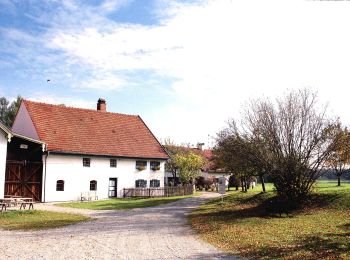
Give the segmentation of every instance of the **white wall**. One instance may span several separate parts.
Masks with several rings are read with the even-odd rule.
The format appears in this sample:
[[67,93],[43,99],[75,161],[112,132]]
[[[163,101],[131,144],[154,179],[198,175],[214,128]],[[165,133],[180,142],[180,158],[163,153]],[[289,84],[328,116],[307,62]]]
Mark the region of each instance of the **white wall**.
[[1,129],[0,131],[0,198],[3,198],[4,196],[5,177],[6,160],[7,150],[7,134],[5,134]]
[[[110,168],[110,159],[108,158],[91,157],[85,156],[84,157],[91,158],[91,162],[90,167],[83,167],[83,160],[83,156],[54,155],[50,154],[47,159],[46,174],[45,201],[63,201],[76,200],[80,199],[81,192],[88,192],[90,188],[90,180],[97,180],[97,194],[99,199],[108,198],[109,178],[118,178],[118,197],[121,197],[123,188],[135,188],[135,180],[139,179],[143,179],[147,180],[147,186],[149,187],[151,178],[160,180],[160,186],[164,187],[164,161],[161,161],[161,169],[158,171],[154,171],[150,170],[150,160],[147,160],[147,169],[143,171],[137,171],[135,165],[137,160],[133,159],[117,159],[117,168]],[[56,184],[57,180],[64,180],[65,184],[64,191],[56,191]],[[45,179],[45,172],[44,170],[43,178]]]
[[14,122],[12,126],[12,131],[19,134],[39,140],[39,137],[36,131],[35,127],[23,102],[22,102],[17,114]]

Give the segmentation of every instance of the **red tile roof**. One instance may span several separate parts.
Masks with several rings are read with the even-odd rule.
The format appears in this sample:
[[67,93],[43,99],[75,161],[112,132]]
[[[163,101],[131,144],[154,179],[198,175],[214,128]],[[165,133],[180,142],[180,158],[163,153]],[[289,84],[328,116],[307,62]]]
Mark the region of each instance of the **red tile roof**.
[[41,141],[46,142],[48,151],[53,151],[71,153],[98,155],[103,155],[138,158],[153,158],[166,159],[169,157],[160,144],[139,116],[114,113],[85,109],[67,107],[58,105],[54,105],[23,100],[23,103],[28,111]]

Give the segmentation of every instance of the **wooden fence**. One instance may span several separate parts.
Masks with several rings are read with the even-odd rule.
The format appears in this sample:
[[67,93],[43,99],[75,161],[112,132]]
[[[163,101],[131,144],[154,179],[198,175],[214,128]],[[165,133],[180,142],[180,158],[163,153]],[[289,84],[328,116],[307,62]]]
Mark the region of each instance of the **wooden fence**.
[[188,185],[184,186],[169,187],[159,188],[135,188],[123,189],[123,196],[124,198],[129,197],[150,198],[148,197],[168,197],[177,196],[192,195],[193,193],[193,189],[192,185]]

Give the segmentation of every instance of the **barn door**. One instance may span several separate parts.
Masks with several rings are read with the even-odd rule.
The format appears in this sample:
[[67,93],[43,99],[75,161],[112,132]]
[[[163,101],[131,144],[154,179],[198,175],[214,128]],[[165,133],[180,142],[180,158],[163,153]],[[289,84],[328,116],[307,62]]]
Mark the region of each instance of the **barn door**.
[[5,186],[5,195],[13,195],[32,198],[36,201],[41,201],[42,177],[42,162],[13,161],[9,161],[6,163]]

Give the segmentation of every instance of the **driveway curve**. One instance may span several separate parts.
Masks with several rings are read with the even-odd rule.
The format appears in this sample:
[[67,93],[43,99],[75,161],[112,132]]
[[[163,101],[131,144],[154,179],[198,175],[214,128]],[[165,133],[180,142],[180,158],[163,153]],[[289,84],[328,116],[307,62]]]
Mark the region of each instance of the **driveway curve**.
[[1,258],[12,259],[234,259],[234,257],[226,255],[207,243],[200,240],[187,224],[186,215],[206,200],[218,196],[213,193],[206,193],[200,196],[181,200],[175,202],[154,207],[125,210],[96,211],[56,207],[49,204],[37,204],[36,209],[71,212],[84,214],[96,218],[95,220],[59,228],[39,231],[10,231],[0,230],[0,248]]

